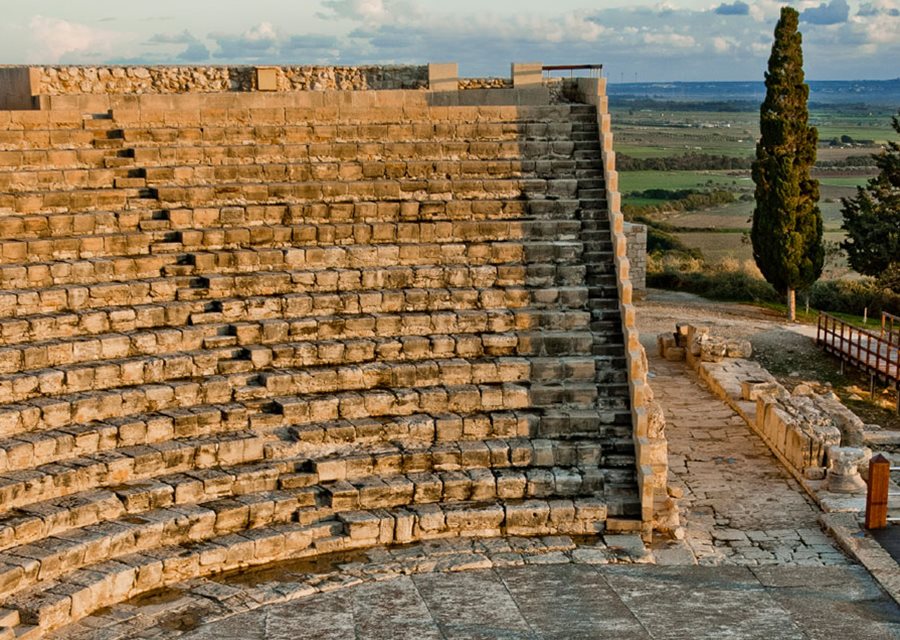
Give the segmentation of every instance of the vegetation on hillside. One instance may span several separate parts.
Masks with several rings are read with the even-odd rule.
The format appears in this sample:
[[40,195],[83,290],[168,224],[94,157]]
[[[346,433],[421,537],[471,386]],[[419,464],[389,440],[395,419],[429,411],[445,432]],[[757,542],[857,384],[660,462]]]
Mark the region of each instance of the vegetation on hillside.
[[[858,187],[856,197],[842,199],[843,228],[847,233],[847,238],[842,245],[847,254],[850,265],[858,272],[875,277],[885,286],[900,294],[900,143],[892,140],[885,151],[873,157],[879,172],[877,176],[869,180],[865,187]],[[893,129],[900,135],[900,113],[892,118]]]
[[750,158],[746,158],[724,155],[718,155],[693,153],[676,156],[637,158],[624,154],[617,155],[617,168],[622,171],[645,171],[649,170],[662,171],[730,170],[745,170],[750,168],[751,162]]

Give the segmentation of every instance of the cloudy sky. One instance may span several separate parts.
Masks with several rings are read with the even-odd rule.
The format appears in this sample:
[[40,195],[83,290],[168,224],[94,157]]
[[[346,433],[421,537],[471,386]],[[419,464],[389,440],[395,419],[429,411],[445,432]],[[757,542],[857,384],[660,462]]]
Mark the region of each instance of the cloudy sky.
[[338,63],[458,61],[463,75],[507,75],[510,61],[541,61],[547,64],[602,62],[611,81],[712,80],[761,80],[780,6],[789,3],[800,11],[807,76],[811,79],[886,79],[900,76],[900,0],[671,0],[660,2],[609,0],[273,0],[155,0],[140,3],[120,0],[2,0],[4,20],[0,24],[0,63],[121,63],[190,64],[260,63]]

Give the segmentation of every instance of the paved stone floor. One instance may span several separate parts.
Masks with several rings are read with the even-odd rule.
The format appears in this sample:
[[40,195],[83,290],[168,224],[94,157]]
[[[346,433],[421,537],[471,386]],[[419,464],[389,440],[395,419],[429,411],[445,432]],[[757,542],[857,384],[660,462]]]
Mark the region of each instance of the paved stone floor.
[[856,567],[662,567],[646,565],[563,565],[513,567],[486,571],[406,576],[251,611],[207,626],[183,636],[187,640],[270,640],[507,639],[684,639],[759,638],[764,640],[830,638],[876,639],[900,637],[900,616],[895,605],[887,603],[864,571]]
[[[666,412],[671,485],[685,491],[680,503],[688,548],[699,564],[826,566],[848,564],[848,560],[818,525],[819,509],[771,453],[761,439],[749,429],[743,419],[706,389],[684,363],[671,363],[649,354],[652,377],[649,381]],[[667,552],[664,546],[655,551],[659,562],[684,560],[685,554],[675,555],[676,546]]]

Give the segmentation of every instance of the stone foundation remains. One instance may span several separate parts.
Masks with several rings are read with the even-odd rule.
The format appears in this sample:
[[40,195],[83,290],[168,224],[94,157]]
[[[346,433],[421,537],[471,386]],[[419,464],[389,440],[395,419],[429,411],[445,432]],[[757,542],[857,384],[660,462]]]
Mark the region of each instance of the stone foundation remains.
[[760,365],[748,359],[752,350],[748,341],[730,341],[710,334],[708,328],[679,324],[674,334],[658,336],[659,354],[672,362],[685,359],[714,392],[733,407],[826,511],[859,511],[865,507],[865,477],[872,452],[868,445],[878,439],[879,427],[866,425],[844,405],[830,389],[815,389],[809,384],[798,384],[791,393]]
[[228,68],[162,69],[37,68],[0,70],[0,93],[29,110],[0,112],[0,628],[0,636],[37,637],[118,601],[192,578],[285,559],[437,538],[635,532],[648,536],[666,477],[665,439],[646,382],[646,361],[634,328],[631,283],[603,79],[568,80],[562,93],[579,101],[555,105],[536,65],[515,65],[509,87],[460,90],[456,65],[366,69],[254,68],[249,77]]

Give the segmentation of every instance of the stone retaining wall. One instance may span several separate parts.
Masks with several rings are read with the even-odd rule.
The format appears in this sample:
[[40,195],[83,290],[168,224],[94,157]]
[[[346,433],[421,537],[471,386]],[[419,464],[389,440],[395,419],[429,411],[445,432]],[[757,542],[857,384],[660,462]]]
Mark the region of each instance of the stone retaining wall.
[[272,71],[275,91],[373,90],[426,88],[428,81],[427,66],[373,66],[356,67],[346,66],[286,66],[266,67],[244,66],[52,66],[37,67],[40,73],[38,91],[40,95],[97,94],[183,93],[188,92],[210,93],[260,90],[257,74]]
[[622,331],[624,336],[633,431],[644,537],[649,539],[656,510],[659,502],[667,499],[667,446],[663,430],[664,422],[652,419],[660,414],[659,407],[654,405],[652,391],[647,381],[648,365],[645,351],[640,342],[635,322],[635,309],[633,303],[633,289],[623,216],[621,212],[621,196],[618,190],[618,179],[605,78],[578,78],[574,83],[579,99],[596,106],[600,145],[610,229],[614,253],[614,262]]

